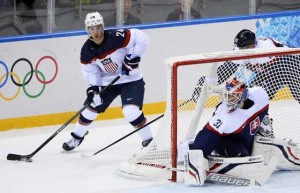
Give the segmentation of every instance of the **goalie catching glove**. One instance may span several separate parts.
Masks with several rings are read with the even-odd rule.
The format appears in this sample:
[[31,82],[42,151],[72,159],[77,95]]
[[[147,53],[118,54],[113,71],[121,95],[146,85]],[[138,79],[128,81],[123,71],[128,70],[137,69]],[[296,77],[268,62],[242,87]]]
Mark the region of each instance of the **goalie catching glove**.
[[141,59],[142,58],[138,57],[131,58],[131,54],[127,54],[125,57],[125,58],[123,62],[123,67],[122,71],[126,74],[124,75],[129,75],[129,72],[133,70],[134,69],[138,68],[139,64],[139,63]]
[[270,115],[265,115],[260,126],[260,132],[263,133],[267,134],[271,132],[272,132],[273,128],[272,127],[273,119],[268,116]]
[[94,108],[102,104],[103,102],[103,101],[99,93],[100,93],[101,89],[101,87],[97,86],[90,86],[86,91],[87,97],[84,103],[84,105],[90,104],[89,105]]

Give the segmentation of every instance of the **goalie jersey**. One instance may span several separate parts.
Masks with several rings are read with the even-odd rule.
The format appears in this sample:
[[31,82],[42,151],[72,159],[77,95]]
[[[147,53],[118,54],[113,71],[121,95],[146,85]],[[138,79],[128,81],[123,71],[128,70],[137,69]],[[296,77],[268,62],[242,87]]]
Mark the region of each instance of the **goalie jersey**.
[[208,122],[204,127],[197,135],[193,144],[190,145],[190,149],[201,149],[205,156],[210,155],[214,151],[218,156],[228,157],[247,156],[251,155],[251,153],[254,137],[259,129],[264,116],[268,114],[269,105],[269,101],[268,96],[266,92],[263,88],[259,87],[249,88],[249,95],[245,103],[244,108],[238,108],[234,111],[230,113],[227,112],[227,108],[226,103],[222,102],[218,104],[213,115]]

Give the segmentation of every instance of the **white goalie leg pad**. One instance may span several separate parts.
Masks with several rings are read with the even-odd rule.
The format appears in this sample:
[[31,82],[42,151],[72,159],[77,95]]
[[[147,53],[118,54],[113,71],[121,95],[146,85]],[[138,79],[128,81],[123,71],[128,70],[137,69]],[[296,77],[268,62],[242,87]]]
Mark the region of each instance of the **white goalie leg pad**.
[[160,179],[171,179],[172,175],[172,171],[168,168],[172,166],[170,166],[159,164],[159,160],[156,160],[156,163],[151,162],[151,160],[146,160],[140,159],[135,155],[133,155],[130,159],[125,162],[121,163],[118,167],[117,174],[122,176],[125,177],[137,179],[153,180]]
[[179,144],[178,147],[178,153],[177,162],[181,163],[181,164],[183,163],[185,159],[185,155],[187,155],[187,153],[189,150],[189,145],[193,143],[194,141],[194,139],[189,139],[191,140],[188,140]]
[[263,155],[265,160],[265,163],[268,163],[271,158],[271,157],[275,156],[278,158],[278,162],[277,169],[286,170],[300,170],[300,148],[298,144],[294,143],[290,140],[285,140],[273,138],[268,138],[260,136],[255,136],[255,138],[253,146],[253,154],[256,155]]
[[209,166],[210,172],[212,172],[229,175],[231,176],[235,176],[240,178],[249,179],[253,181],[253,185],[263,185],[269,178],[275,169],[278,161],[276,157],[273,157],[270,161],[268,165],[265,165],[264,162],[263,156],[260,155],[258,156],[238,157],[232,158],[216,157],[212,156],[208,156]]
[[185,166],[184,181],[185,185],[192,186],[201,186],[203,185],[205,180],[206,180],[206,174],[209,170],[208,169],[208,163],[207,159],[204,158],[202,150],[189,150],[185,156],[184,165]]

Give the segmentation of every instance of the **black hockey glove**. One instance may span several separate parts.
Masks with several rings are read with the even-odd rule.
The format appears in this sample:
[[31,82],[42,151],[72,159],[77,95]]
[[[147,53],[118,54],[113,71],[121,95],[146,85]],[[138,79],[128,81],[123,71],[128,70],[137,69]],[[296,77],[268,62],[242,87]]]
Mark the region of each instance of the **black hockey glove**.
[[134,69],[138,68],[139,64],[139,63],[141,59],[142,58],[138,57],[131,58],[131,55],[129,54],[127,55],[126,55],[124,60],[123,63],[122,70],[124,74],[129,75],[129,72],[133,70]]
[[101,88],[102,87],[96,86],[92,86],[88,88],[87,88],[86,92],[87,96],[86,101],[85,99],[84,105],[89,104],[91,104],[94,100],[94,95],[96,98],[97,94],[99,98],[100,97],[99,95]]

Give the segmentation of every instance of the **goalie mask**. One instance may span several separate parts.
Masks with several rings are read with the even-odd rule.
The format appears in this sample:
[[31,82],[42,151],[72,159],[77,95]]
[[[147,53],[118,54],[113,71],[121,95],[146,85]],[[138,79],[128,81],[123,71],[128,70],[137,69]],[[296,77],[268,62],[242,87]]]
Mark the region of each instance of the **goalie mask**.
[[248,91],[247,87],[245,83],[241,81],[236,78],[233,78],[233,79],[227,82],[226,81],[225,89],[223,93],[223,99],[227,106],[227,112],[230,113],[234,111],[238,106],[248,98]]
[[239,48],[242,49],[246,49],[251,48],[251,46],[255,44],[255,33],[254,33],[251,31],[247,29],[244,29],[240,31],[236,36],[234,40],[234,45]]

